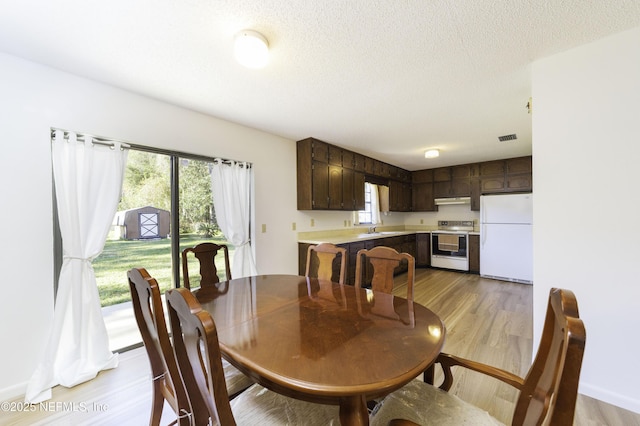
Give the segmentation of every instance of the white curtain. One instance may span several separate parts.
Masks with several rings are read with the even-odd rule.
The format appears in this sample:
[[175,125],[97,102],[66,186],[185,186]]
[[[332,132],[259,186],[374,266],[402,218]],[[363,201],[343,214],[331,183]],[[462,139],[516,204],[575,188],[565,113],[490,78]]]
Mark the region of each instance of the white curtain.
[[371,207],[371,223],[375,225],[381,223],[381,219],[380,206],[379,198],[378,185],[369,183],[364,183],[369,185],[371,189],[370,191]]
[[92,262],[102,251],[120,198],[127,154],[126,145],[116,143],[112,146],[95,143],[90,139],[83,142],[77,140],[77,134],[69,133],[67,141],[62,131],[56,131],[52,143],[52,163],[60,227],[63,243],[63,262],[60,272],[51,333],[40,363],[29,382],[25,397],[26,402],[37,403],[51,398],[51,388],[58,384],[70,387],[94,378],[100,370],[117,367],[118,356],[110,351],[107,333],[102,315],[99,296]]
[[385,185],[378,185],[379,205],[379,209],[382,214],[388,215],[390,211],[389,198],[389,187]]
[[251,198],[252,194],[252,169],[249,163],[229,161],[224,161],[220,159],[215,159],[211,172],[213,202],[216,214],[217,222],[226,238],[235,248],[231,275],[235,278],[257,275],[250,239]]

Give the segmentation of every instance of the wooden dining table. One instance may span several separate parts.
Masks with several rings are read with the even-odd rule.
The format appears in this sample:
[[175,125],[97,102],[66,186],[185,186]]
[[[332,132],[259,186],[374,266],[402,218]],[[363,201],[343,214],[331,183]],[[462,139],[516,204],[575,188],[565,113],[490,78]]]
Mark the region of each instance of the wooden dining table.
[[426,307],[403,298],[356,287],[294,275],[260,275],[227,281],[193,291],[203,308],[212,315],[216,324],[222,355],[232,364],[256,382],[271,390],[290,397],[317,403],[339,405],[341,425],[368,425],[367,401],[382,397],[399,388],[418,376],[434,362],[444,343],[445,328],[440,318]]

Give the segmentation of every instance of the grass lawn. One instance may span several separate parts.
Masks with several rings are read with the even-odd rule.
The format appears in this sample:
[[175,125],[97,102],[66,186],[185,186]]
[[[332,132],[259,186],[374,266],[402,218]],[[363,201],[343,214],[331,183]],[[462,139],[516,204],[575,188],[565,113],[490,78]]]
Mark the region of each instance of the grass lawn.
[[[128,270],[132,268],[145,268],[158,282],[163,293],[174,286],[172,282],[171,239],[160,239],[156,240],[108,240],[100,256],[94,260],[93,265],[96,276],[102,307],[130,301],[130,292],[126,275]],[[218,244],[228,244],[222,237],[207,238],[193,234],[180,236],[180,250],[204,242],[212,242]],[[197,259],[191,256],[189,260],[189,266],[191,286],[196,288],[199,284],[199,268]],[[216,265],[220,271],[224,271],[224,261],[221,256],[217,256]],[[230,258],[233,258],[234,247],[229,245]],[[183,275],[181,265],[177,265]]]

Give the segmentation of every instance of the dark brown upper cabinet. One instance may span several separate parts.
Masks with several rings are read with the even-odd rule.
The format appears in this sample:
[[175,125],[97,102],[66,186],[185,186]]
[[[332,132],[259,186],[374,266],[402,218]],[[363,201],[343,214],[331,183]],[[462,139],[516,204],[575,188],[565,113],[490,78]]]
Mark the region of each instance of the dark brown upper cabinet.
[[532,192],[532,157],[528,156],[484,162],[421,170],[410,172],[393,165],[312,138],[308,138],[297,142],[297,197],[299,210],[347,210],[351,211],[364,210],[364,184],[366,180],[388,185],[390,198],[390,211],[438,211],[433,199],[438,198],[471,196],[471,210],[480,210],[480,195],[510,192]]

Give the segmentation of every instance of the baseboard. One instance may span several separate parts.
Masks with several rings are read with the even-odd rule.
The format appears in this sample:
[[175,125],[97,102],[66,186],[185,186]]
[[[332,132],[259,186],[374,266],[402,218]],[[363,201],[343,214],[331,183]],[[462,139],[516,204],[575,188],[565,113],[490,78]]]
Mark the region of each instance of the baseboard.
[[640,414],[640,400],[616,393],[608,391],[600,387],[590,385],[587,383],[581,382],[579,386],[579,393],[615,406]]
[[25,382],[21,383],[5,388],[0,389],[0,401],[3,402],[15,400],[19,398],[23,399],[26,392],[27,387],[28,383],[26,380]]

